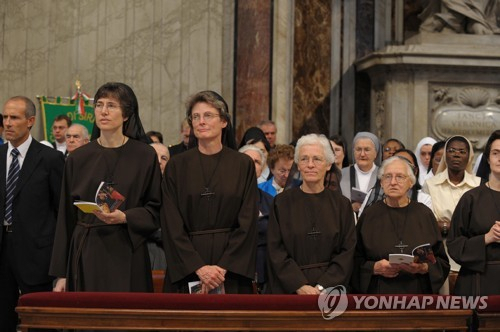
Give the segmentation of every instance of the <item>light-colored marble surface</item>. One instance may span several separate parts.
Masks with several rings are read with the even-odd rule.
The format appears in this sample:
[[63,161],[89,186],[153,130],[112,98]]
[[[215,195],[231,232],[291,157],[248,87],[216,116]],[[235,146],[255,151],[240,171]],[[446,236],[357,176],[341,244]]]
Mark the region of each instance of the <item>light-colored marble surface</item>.
[[[414,38],[404,46],[388,46],[357,61],[357,69],[369,73],[372,83],[372,131],[381,133],[382,141],[393,136],[404,142],[412,150],[422,137],[429,136],[442,139],[454,134],[462,134],[470,137],[477,149],[482,149],[492,127],[497,128],[500,123],[500,109],[498,105],[500,86],[500,36],[480,36],[429,34],[423,34]],[[468,117],[475,121],[463,121]],[[373,98],[378,94],[381,98]]]
[[[98,87],[108,81],[121,81],[130,85],[138,97],[141,117],[146,130],[157,130],[163,133],[167,144],[179,141],[179,125],[184,116],[184,105],[188,96],[200,90],[211,89],[221,92],[231,105],[232,97],[232,63],[234,2],[230,0],[81,0],[1,0],[0,5],[0,17],[4,18],[0,30],[0,98],[2,102],[12,95],[25,95],[36,101],[36,95],[59,96],[71,96],[75,91],[74,82],[79,79],[85,92],[93,96]],[[33,133],[36,138],[42,139],[42,117],[38,117]]]

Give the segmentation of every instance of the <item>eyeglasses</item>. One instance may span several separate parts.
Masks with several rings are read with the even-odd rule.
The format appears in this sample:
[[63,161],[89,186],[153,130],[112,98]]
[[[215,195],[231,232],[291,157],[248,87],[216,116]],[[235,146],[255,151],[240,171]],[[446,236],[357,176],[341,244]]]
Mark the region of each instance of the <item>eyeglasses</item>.
[[202,117],[204,121],[208,122],[216,118],[216,117],[220,117],[220,114],[213,113],[207,112],[208,113],[200,114],[193,114],[188,117],[190,121],[195,122],[199,122]]
[[401,184],[408,179],[408,176],[403,175],[399,174],[394,175],[392,174],[385,174],[381,176],[381,181],[387,182],[391,182],[394,177],[396,181],[399,184]]
[[358,147],[360,148],[355,148],[354,151],[356,153],[361,153],[363,152],[368,153],[369,153],[373,150],[370,148],[362,148]]
[[283,176],[290,173],[291,169],[280,169],[276,171],[278,172],[277,173],[281,176]]
[[120,109],[120,105],[119,105],[112,103],[104,104],[106,103],[104,103],[99,102],[95,104],[94,109],[98,111],[102,111],[105,107],[109,112],[111,112],[115,110]]
[[308,165],[311,160],[315,166],[319,166],[323,164],[325,161],[326,160],[322,158],[317,156],[310,157],[306,156],[300,157],[299,164],[304,165]]
[[465,155],[467,154],[467,150],[463,149],[456,149],[451,147],[447,149],[447,153],[452,154],[456,154]]

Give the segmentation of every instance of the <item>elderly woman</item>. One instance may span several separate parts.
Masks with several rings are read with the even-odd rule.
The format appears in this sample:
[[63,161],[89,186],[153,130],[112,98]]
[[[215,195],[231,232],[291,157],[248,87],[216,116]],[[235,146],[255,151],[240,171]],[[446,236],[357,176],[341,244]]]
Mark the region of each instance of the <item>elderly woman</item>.
[[449,254],[461,267],[454,289],[454,294],[466,296],[500,295],[500,285],[497,280],[500,270],[500,244],[500,208],[499,204],[500,198],[500,130],[493,132],[488,141],[483,156],[487,160],[490,171],[488,183],[467,191],[463,195],[455,209],[452,218],[452,226],[447,242]]
[[337,191],[325,189],[324,182],[325,175],[334,162],[334,155],[327,138],[322,135],[311,134],[299,138],[295,151],[295,159],[303,181],[301,186],[290,189],[275,197],[268,228],[268,269],[269,275],[268,292],[286,294],[296,293],[301,295],[310,294],[319,294],[324,288],[340,285],[348,285],[353,267],[353,256],[356,242],[353,215],[350,202]]
[[264,156],[264,163],[260,166],[262,170],[261,172],[258,172],[257,181],[259,184],[269,180],[271,176],[269,167],[267,165],[266,161],[269,155],[271,147],[264,133],[260,128],[256,127],[249,127],[246,131],[242,139],[238,148],[239,149],[246,145],[253,145],[259,148],[263,152]]
[[[273,201],[273,197],[260,189],[259,190],[259,201],[258,199],[259,215],[257,221],[258,236],[257,243],[256,275],[257,287],[259,293],[264,292],[267,280],[266,260],[267,246],[267,233],[269,216]],[[263,167],[266,163],[266,157],[263,151],[255,145],[248,144],[243,146],[239,150],[239,152],[248,155],[254,162],[256,174],[257,178],[261,175]]]
[[287,180],[292,168],[294,159],[294,149],[292,145],[277,144],[269,155],[267,164],[273,176],[268,180],[259,184],[258,188],[269,194],[273,197],[282,192],[286,186]]
[[[416,182],[416,178],[408,162],[402,158],[395,156],[384,161],[379,171],[379,178],[386,197],[367,208],[361,216],[357,226],[357,243],[355,259],[356,270],[353,276],[353,285],[358,293],[389,294],[409,293],[414,294],[428,294],[437,293],[447,276],[449,269],[449,264],[433,213],[428,207],[409,198],[407,193]],[[436,264],[422,263],[400,264],[391,264],[388,260],[389,254],[412,254],[413,248],[427,243],[431,244],[436,260]]]
[[346,197],[351,200],[354,212],[358,213],[367,192],[376,185],[378,167],[376,161],[380,160],[380,144],[379,140],[374,134],[367,132],[360,132],[353,138],[353,149],[355,164],[351,166],[342,169],[342,176],[340,184],[342,194]]
[[[417,201],[424,204],[432,210],[432,201],[430,196],[422,191],[422,187],[420,185],[417,181],[414,185],[407,193],[409,198]],[[411,150],[405,149],[399,149],[394,154],[395,156],[399,156],[403,158],[409,163],[416,178],[418,178],[419,170],[417,159],[415,155]],[[375,190],[371,189],[360,209],[359,214],[361,215],[366,207],[371,205],[380,200],[384,199],[385,196],[382,188],[380,188],[378,195],[379,196],[375,196]]]

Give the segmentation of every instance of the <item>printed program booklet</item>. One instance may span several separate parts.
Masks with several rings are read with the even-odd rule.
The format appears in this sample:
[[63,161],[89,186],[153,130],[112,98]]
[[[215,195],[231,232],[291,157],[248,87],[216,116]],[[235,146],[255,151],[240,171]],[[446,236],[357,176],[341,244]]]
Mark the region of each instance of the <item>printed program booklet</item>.
[[358,202],[363,203],[364,200],[367,194],[367,192],[365,192],[357,188],[353,187],[351,189],[351,201],[354,202]]
[[102,181],[99,186],[95,198],[95,202],[81,201],[75,201],[73,204],[79,208],[82,211],[86,213],[92,213],[95,211],[101,210],[103,212],[112,212],[116,210],[124,201],[125,197],[112,187],[109,183]]
[[[190,294],[199,294],[201,291],[202,286],[201,281],[194,281],[188,283],[188,286]],[[208,292],[210,293],[207,294],[225,294],[225,291],[224,284],[221,284],[220,286]]]
[[434,264],[436,263],[436,259],[433,252],[432,247],[429,243],[421,245],[414,248],[411,255],[405,254],[389,254],[389,263],[394,264],[400,264],[402,263],[409,264],[413,262],[418,263],[429,263]]

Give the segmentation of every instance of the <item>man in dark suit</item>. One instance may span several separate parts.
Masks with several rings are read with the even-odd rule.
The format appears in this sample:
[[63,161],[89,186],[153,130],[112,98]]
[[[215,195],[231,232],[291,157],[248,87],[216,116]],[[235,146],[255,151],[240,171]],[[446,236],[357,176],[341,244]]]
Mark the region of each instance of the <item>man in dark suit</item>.
[[3,106],[3,120],[6,140],[10,143],[0,146],[0,218],[2,225],[0,232],[0,331],[5,332],[16,331],[17,319],[15,308],[19,295],[34,292],[51,291],[53,278],[48,275],[57,216],[64,159],[63,154],[40,143],[31,137],[30,130],[35,122],[36,109],[34,104],[28,97],[19,96],[10,98]]
[[170,157],[188,150],[188,147],[190,135],[191,130],[188,122],[185,118],[181,124],[181,135],[182,141],[178,144],[174,145],[170,145],[168,146]]

